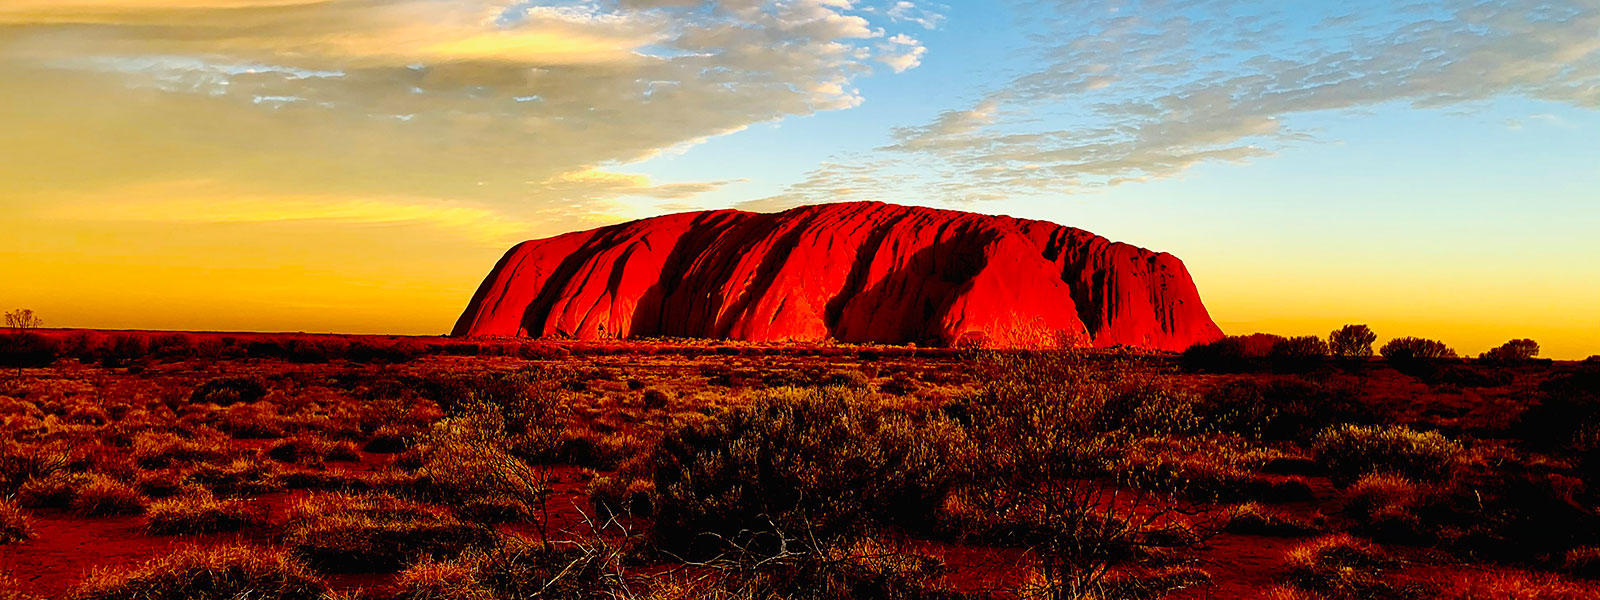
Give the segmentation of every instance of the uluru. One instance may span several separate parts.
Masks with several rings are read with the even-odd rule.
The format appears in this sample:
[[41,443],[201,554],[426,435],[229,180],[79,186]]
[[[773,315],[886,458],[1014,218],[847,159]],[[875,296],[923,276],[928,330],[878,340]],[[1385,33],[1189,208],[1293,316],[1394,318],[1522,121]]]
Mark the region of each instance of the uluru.
[[713,338],[750,341],[837,341],[855,343],[1003,346],[1037,342],[1175,350],[1221,337],[1184,265],[1176,256],[1105,239],[1090,232],[1043,221],[871,202],[808,205],[773,214],[726,210],[678,213],[521,243],[509,250],[485,279],[453,329],[455,336],[515,336],[590,339],[657,337]]

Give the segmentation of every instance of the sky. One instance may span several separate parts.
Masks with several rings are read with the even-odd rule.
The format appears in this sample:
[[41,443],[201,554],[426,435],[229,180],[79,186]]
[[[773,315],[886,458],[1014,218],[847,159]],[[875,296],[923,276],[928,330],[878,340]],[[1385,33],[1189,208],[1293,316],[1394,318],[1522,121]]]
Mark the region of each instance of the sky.
[[1381,338],[1423,335],[1472,355],[1513,338],[1533,337],[1550,358],[1600,355],[1600,0],[1279,1],[871,0],[621,0],[546,2],[496,0],[6,0],[0,3],[0,306],[33,309],[53,327],[445,334],[498,257],[515,242],[672,212],[720,208],[771,211],[818,202],[874,200],[1048,220],[1182,257],[1213,317],[1227,333],[1323,334],[1345,323],[1369,323]]

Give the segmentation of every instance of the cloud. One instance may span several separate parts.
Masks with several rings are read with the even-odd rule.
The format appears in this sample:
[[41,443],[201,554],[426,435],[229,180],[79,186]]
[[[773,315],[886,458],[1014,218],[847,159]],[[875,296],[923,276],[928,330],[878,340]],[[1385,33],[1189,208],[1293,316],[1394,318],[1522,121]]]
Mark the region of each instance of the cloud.
[[1587,108],[1600,108],[1600,7],[1588,0],[1315,4],[1222,0],[1193,3],[1140,1],[1112,4],[1083,1],[1054,0],[1020,4],[1047,13],[1028,15],[1036,45],[1026,71],[966,107],[949,110],[924,125],[897,128],[883,153],[915,156],[930,174],[921,187],[948,200],[1071,192],[1176,176],[1197,165],[1213,161],[1249,162],[1319,138],[1316,132],[1295,127],[1297,117],[1308,113],[1361,110],[1395,102],[1426,110],[1447,107],[1472,109],[1473,103],[1511,95]]
[[896,73],[900,73],[920,65],[922,58],[926,52],[926,48],[916,39],[904,34],[897,34],[878,46],[880,52],[879,61],[887,65]]
[[930,30],[935,29],[945,20],[945,16],[909,1],[900,0],[893,3],[885,13],[895,22],[911,22]]
[[890,19],[839,0],[693,2],[649,0],[549,5],[503,0],[64,0],[11,0],[0,4],[0,121],[8,126],[6,143],[0,146],[0,194],[29,203],[57,191],[106,194],[138,181],[214,180],[265,198],[436,197],[491,209],[512,219],[555,214],[540,226],[549,234],[587,222],[622,197],[682,200],[724,184],[720,181],[654,183],[613,179],[572,180],[572,175],[634,163],[757,124],[859,105],[862,100],[853,83],[880,60],[896,71],[913,67],[926,50],[896,32]]

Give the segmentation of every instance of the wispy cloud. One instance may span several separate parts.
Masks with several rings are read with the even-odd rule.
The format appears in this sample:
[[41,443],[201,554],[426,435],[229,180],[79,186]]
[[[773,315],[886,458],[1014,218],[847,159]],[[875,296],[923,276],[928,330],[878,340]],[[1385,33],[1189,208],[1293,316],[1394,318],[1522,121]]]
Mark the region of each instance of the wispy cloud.
[[[714,3],[650,0],[549,5],[503,0],[62,0],[11,0],[0,7],[0,123],[23,123],[0,152],[0,193],[23,199],[61,189],[91,192],[119,185],[132,176],[151,180],[214,179],[267,196],[447,198],[526,217],[555,207],[574,220],[601,213],[617,198],[682,199],[722,185],[721,181],[648,183],[569,179],[568,174],[626,165],[760,123],[856,106],[862,101],[854,82],[881,64],[896,72],[916,67],[926,50],[883,10],[840,0]],[[549,221],[547,234],[572,224]]]
[[[1600,109],[1600,6],[1589,0],[1522,0],[1386,2],[1316,4],[1229,0],[1194,2],[1047,0],[1026,3],[1035,30],[1032,67],[968,106],[947,111],[927,124],[895,129],[893,143],[879,150],[890,155],[911,155],[922,168],[922,191],[950,200],[1071,192],[1175,176],[1199,164],[1216,161],[1241,162],[1272,155],[1296,144],[1319,140],[1315,131],[1295,127],[1296,116],[1314,112],[1359,110],[1397,102],[1421,109],[1471,107],[1474,102],[1514,96]],[[817,200],[838,167],[830,167],[793,189],[794,201]]]

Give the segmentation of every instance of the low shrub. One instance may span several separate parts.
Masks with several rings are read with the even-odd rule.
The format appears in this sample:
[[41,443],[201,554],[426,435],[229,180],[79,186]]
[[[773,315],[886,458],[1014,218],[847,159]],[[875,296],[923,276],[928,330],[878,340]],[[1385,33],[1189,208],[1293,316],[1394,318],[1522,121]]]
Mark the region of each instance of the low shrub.
[[1514,339],[1502,345],[1480,354],[1479,359],[1488,362],[1500,364],[1515,364],[1527,362],[1537,356],[1541,350],[1538,343],[1531,339]]
[[175,497],[152,503],[147,512],[146,530],[157,535],[197,534],[236,531],[261,522],[263,517],[245,501],[234,499],[217,499],[209,492],[202,490],[193,490]]
[[1443,359],[1456,358],[1456,352],[1441,342],[1424,338],[1410,337],[1399,337],[1391,340],[1382,346],[1379,352],[1384,359],[1397,366],[1401,367]]
[[69,506],[75,512],[81,515],[92,517],[137,514],[145,511],[145,499],[130,485],[100,474],[91,474],[78,489]]
[[343,493],[313,494],[301,500],[291,509],[283,539],[283,545],[321,570],[337,572],[392,571],[420,557],[446,558],[456,556],[466,549],[487,545],[492,539],[491,531],[461,522],[442,509],[378,493],[347,494]]
[[8,499],[0,498],[0,545],[10,544],[27,540],[33,536],[31,519],[25,514],[17,504]]
[[646,408],[652,410],[660,410],[665,408],[671,404],[672,397],[669,393],[657,388],[650,388],[644,390],[641,395],[642,404]]
[[1401,476],[1387,473],[1375,473],[1363,476],[1352,485],[1343,512],[1356,522],[1356,530],[1375,539],[1390,542],[1421,545],[1435,542],[1440,522],[1427,522],[1425,512],[1436,512],[1434,508],[1441,499],[1433,488],[1415,483]]
[[251,495],[281,490],[283,486],[278,466],[258,457],[237,458],[224,464],[202,463],[188,476],[188,480],[208,487],[215,493],[228,496]]
[[151,560],[130,569],[94,573],[66,597],[70,600],[233,600],[244,598],[267,600],[320,600],[327,593],[327,586],[300,562],[282,551],[269,548],[246,546],[219,547],[183,549]]
[[1273,345],[1269,353],[1269,360],[1275,370],[1282,372],[1306,372],[1324,363],[1329,354],[1329,346],[1317,336],[1299,336],[1280,340]]
[[1421,481],[1436,481],[1446,479],[1462,450],[1460,445],[1436,432],[1419,432],[1403,426],[1371,426],[1345,425],[1325,431],[1312,445],[1317,458],[1329,471],[1335,482],[1347,484],[1368,473],[1387,473],[1400,475]]
[[1215,430],[1237,434],[1250,439],[1278,441],[1304,440],[1333,425],[1341,423],[1376,423],[1380,417],[1372,405],[1361,400],[1353,388],[1329,382],[1310,382],[1295,378],[1263,382],[1252,379],[1230,381],[1207,392],[1201,405],[1196,408],[1202,421]]
[[460,561],[442,561],[431,559],[424,559],[409,566],[399,574],[394,583],[397,592],[392,596],[395,600],[496,600],[498,596],[478,582],[476,565]]
[[256,376],[230,376],[208,380],[193,390],[190,396],[190,402],[197,404],[209,403],[225,406],[241,403],[252,403],[260,400],[267,394],[268,388],[265,380]]
[[928,522],[958,478],[953,454],[960,431],[942,418],[916,424],[909,417],[883,409],[863,392],[841,388],[785,389],[764,393],[748,406],[720,414],[703,423],[684,427],[665,435],[651,458],[656,488],[656,532],[662,542],[681,549],[698,541],[717,546],[716,539],[758,544],[771,551],[783,536],[808,535],[824,541],[854,533],[875,520],[892,519],[910,525]]

